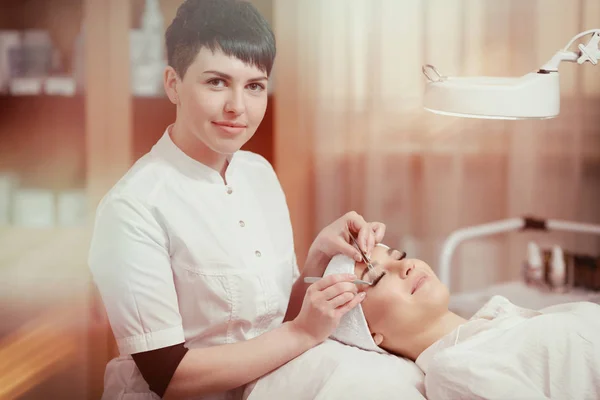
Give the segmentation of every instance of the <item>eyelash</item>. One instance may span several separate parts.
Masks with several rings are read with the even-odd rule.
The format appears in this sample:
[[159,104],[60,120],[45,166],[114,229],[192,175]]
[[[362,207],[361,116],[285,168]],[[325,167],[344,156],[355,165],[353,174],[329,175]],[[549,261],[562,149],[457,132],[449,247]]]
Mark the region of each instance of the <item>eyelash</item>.
[[371,287],[372,287],[376,286],[379,282],[386,274],[386,273],[384,270],[378,277],[374,279],[371,285]]
[[[259,88],[255,90],[251,89],[252,92],[258,92],[262,91],[266,89],[264,85],[259,83],[253,82],[255,83],[251,83],[247,86],[255,85]],[[206,82],[215,87],[220,87],[216,85],[213,84],[216,82],[221,82],[225,83],[225,80],[219,78],[215,78],[210,80]]]

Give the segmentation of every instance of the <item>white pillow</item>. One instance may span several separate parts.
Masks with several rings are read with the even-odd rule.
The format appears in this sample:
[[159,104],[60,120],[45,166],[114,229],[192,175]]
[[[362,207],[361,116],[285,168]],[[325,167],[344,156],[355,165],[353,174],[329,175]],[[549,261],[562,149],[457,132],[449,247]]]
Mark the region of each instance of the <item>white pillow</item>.
[[366,351],[331,340],[327,340],[274,371],[261,378],[247,389],[243,399],[250,400],[266,400],[275,399],[298,400],[327,400],[346,399],[425,400],[424,375],[413,361],[391,355]]

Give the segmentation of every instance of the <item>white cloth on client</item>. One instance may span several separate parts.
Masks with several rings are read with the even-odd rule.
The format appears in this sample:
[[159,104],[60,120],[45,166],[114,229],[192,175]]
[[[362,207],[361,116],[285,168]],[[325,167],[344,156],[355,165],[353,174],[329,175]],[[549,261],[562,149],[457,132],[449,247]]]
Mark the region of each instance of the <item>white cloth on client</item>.
[[584,302],[561,304],[536,311],[516,306],[504,297],[495,296],[467,322],[429,347],[415,361],[426,374],[425,381],[426,395],[429,400],[460,399],[484,399],[488,400],[521,399],[564,399],[583,400],[600,399],[600,305]]
[[[377,346],[372,337],[365,317],[361,306],[359,305],[347,313],[341,320],[339,326],[330,337],[342,343],[360,348],[364,350],[372,351],[384,354],[389,354],[387,351]],[[331,260],[323,276],[335,274],[348,273],[355,274],[355,261],[344,255],[336,255]],[[378,246],[386,246],[378,243]]]

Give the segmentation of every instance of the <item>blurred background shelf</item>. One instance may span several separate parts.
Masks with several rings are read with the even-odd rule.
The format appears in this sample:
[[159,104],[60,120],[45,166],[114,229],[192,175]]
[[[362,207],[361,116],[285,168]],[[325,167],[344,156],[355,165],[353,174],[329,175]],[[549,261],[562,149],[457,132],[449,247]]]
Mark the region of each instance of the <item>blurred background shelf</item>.
[[84,17],[84,0],[1,0],[0,5],[0,30],[15,30],[40,29],[50,31],[53,42],[59,51],[64,65],[72,66],[74,44]]
[[86,170],[85,155],[86,151],[85,98],[79,95],[71,97],[55,96],[5,96],[0,96],[0,171],[13,172],[18,175],[20,186],[57,190],[77,188],[85,189]]

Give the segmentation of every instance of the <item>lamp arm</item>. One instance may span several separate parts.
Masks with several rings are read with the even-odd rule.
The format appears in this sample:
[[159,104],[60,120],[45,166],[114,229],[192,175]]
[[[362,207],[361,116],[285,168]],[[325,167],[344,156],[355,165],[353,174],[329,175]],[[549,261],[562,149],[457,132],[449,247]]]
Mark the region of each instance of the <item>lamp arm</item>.
[[541,67],[539,72],[543,73],[552,72],[557,72],[559,64],[564,61],[573,62],[577,61],[579,57],[579,54],[569,51],[560,50],[552,57],[553,58]]
[[[557,52],[552,58],[552,59],[542,66],[539,72],[544,73],[553,72],[557,72],[559,64],[564,61],[575,62],[582,64],[587,61],[590,61],[593,65],[597,65],[600,58],[600,29],[593,29],[581,33],[577,35],[569,42],[565,48]],[[592,37],[587,45],[579,44],[578,46],[579,52],[574,52],[568,50],[575,41],[580,38],[592,33]]]

